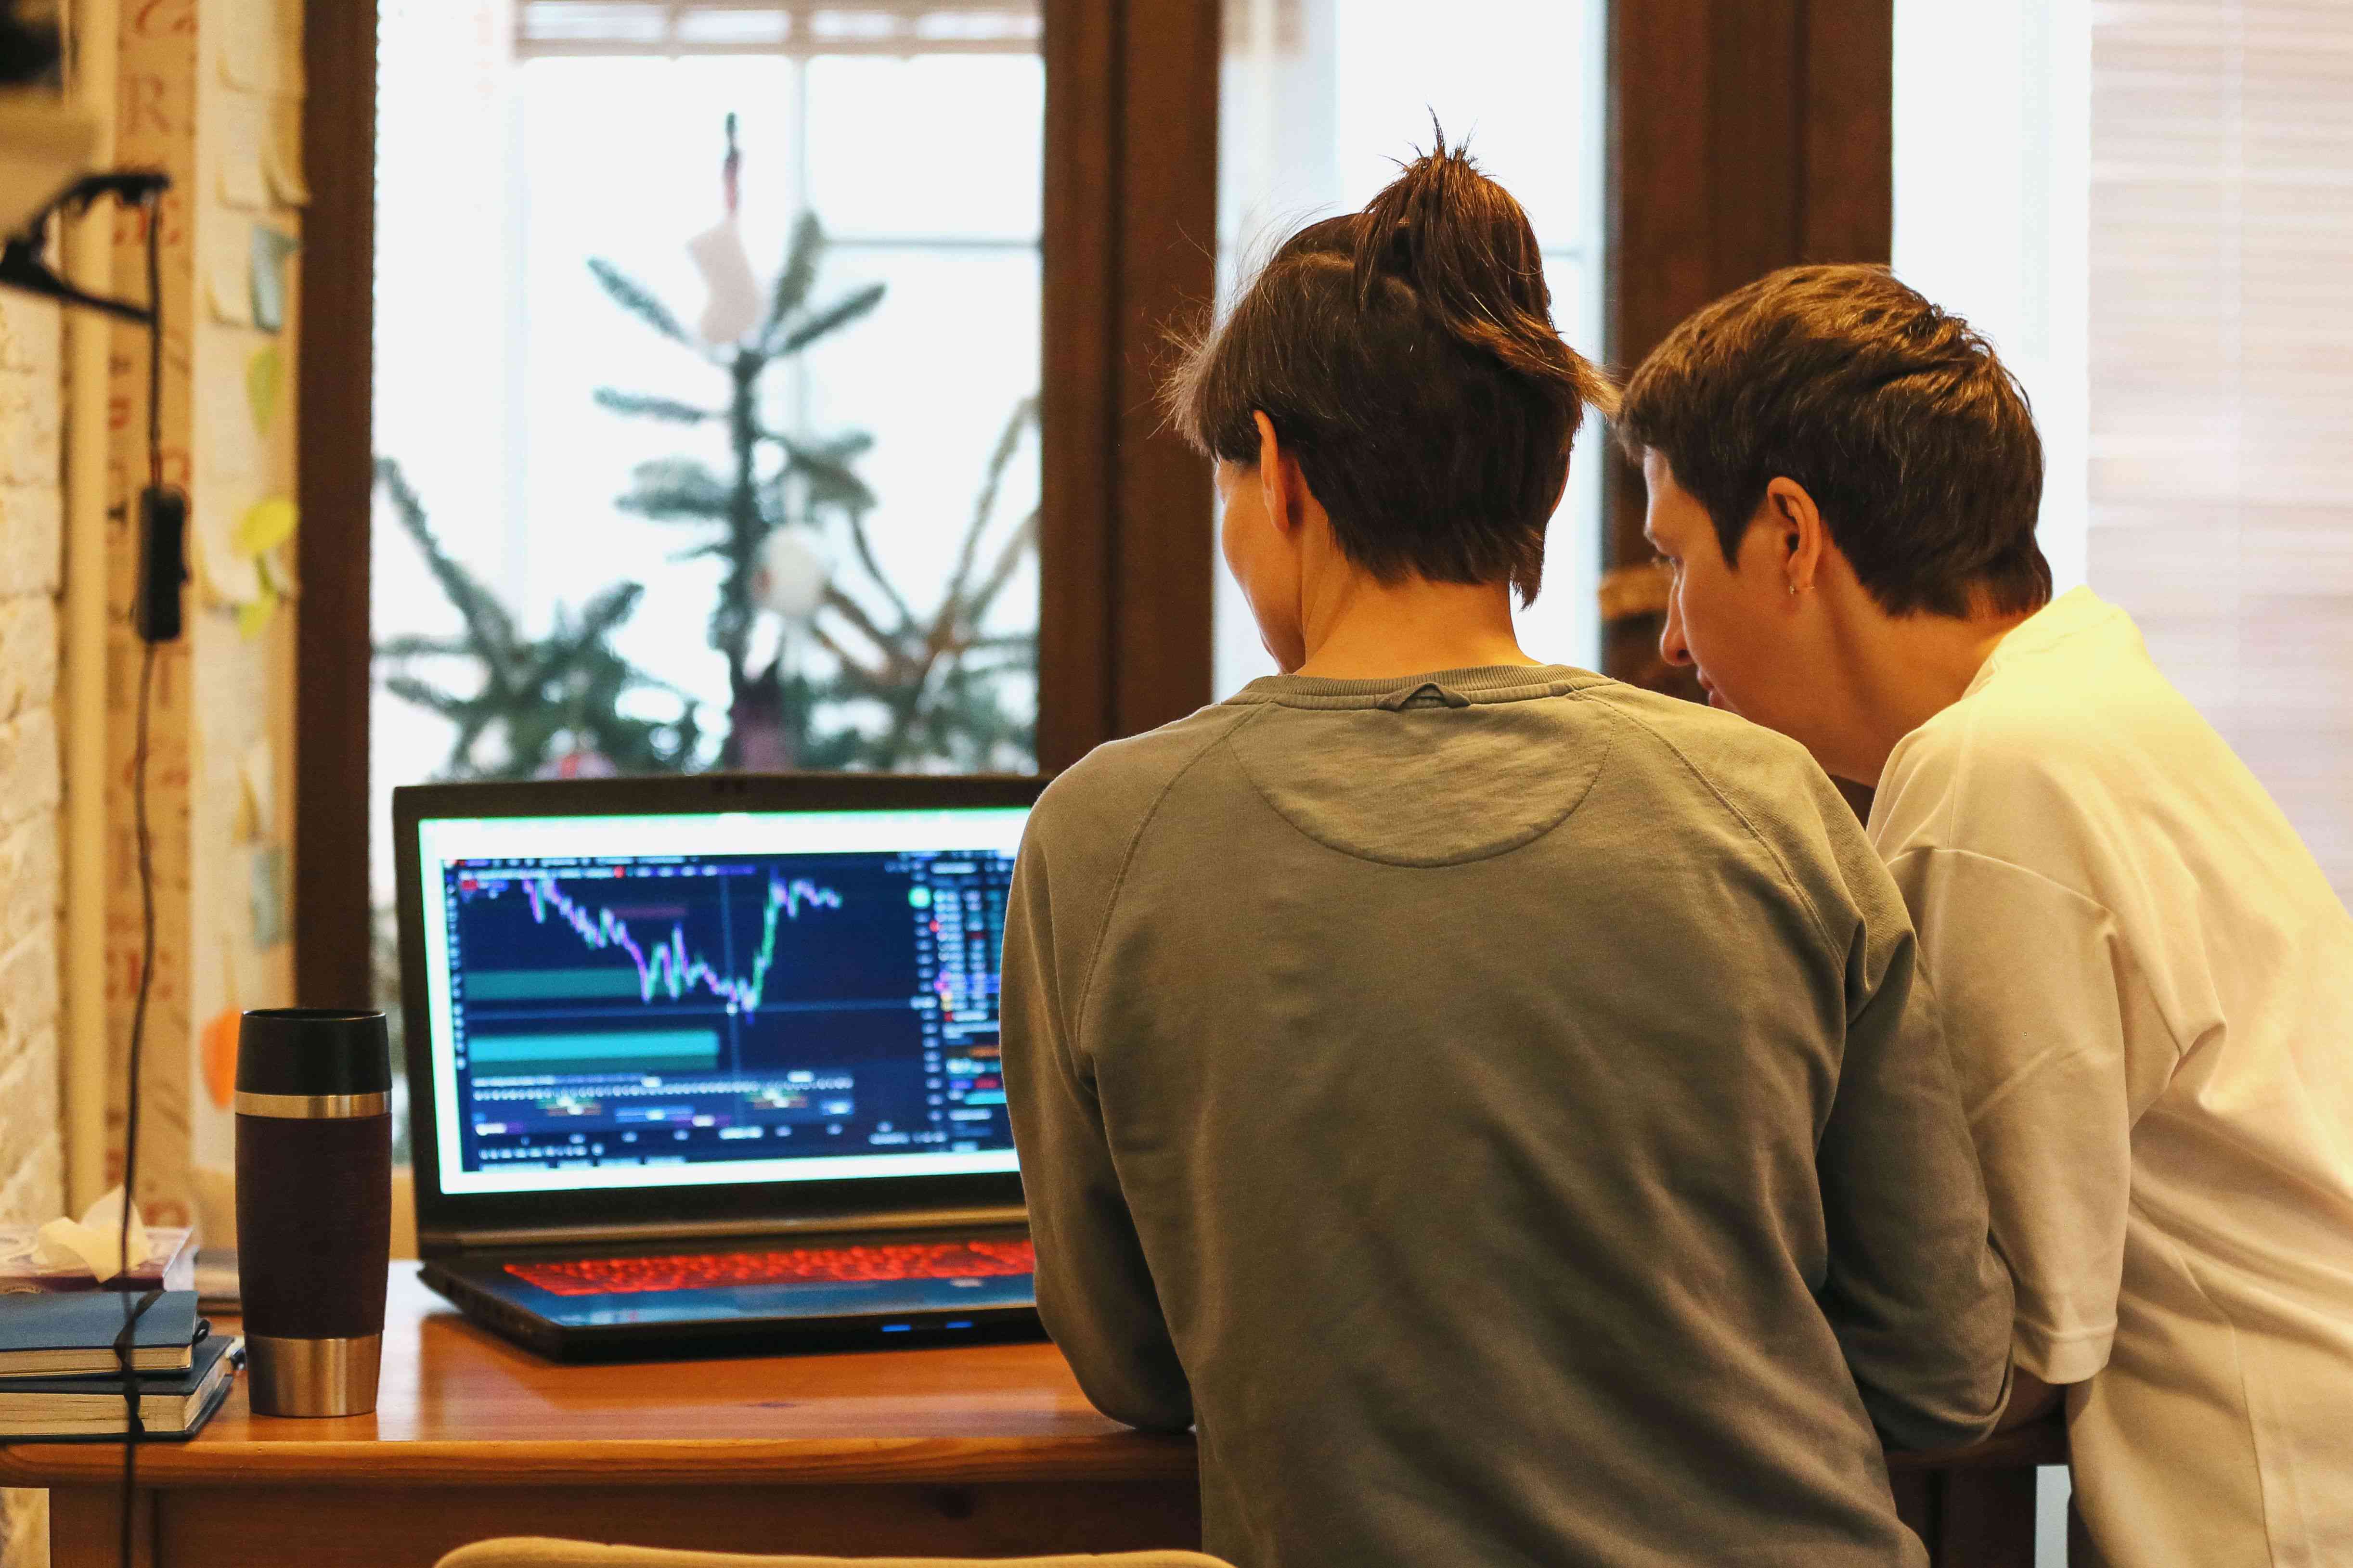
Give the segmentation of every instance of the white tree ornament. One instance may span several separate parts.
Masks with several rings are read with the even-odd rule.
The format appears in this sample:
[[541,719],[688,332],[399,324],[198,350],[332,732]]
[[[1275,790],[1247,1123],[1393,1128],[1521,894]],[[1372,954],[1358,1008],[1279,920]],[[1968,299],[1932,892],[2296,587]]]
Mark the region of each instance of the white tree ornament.
[[754,589],[760,605],[793,626],[806,625],[824,601],[830,578],[830,564],[804,530],[787,527],[775,530],[762,544]]

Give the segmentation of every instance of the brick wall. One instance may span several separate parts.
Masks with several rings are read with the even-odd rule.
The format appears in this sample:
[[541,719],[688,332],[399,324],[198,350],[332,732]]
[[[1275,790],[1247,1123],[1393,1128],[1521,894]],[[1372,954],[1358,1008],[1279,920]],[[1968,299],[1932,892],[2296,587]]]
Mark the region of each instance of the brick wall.
[[56,307],[21,298],[0,298],[0,1219],[54,1217],[64,1203],[58,1056],[59,762],[56,710],[61,512],[59,323]]
[[[60,868],[59,756],[56,710],[62,517],[60,325],[57,307],[19,295],[0,295],[0,1223],[54,1218],[65,1205],[58,1034]],[[47,1561],[42,1493],[0,1491],[0,1562],[11,1567]]]

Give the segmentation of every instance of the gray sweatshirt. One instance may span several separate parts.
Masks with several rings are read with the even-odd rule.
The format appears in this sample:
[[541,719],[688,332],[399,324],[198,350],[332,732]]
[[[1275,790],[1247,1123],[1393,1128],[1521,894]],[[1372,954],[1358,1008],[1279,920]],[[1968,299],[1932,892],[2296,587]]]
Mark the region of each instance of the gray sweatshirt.
[[1142,1428],[1198,1427],[1206,1548],[1248,1568],[1448,1564],[1925,1564],[1894,1512],[1880,1445],[1962,1444],[1987,1431],[2006,1392],[2011,1287],[1989,1242],[1985,1195],[1899,894],[1845,805],[1800,747],[1744,721],[1562,667],[1451,670],[1390,682],[1271,679],[1158,731],[1101,748],[1048,789],[1024,838],[1005,935],[1004,1051],[1048,1326],[1098,1407]]

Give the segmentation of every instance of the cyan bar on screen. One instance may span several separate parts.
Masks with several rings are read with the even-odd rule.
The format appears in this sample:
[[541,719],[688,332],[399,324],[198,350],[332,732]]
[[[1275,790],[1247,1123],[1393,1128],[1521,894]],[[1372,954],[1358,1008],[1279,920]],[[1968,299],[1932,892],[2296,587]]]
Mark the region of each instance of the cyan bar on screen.
[[501,1071],[543,1074],[607,1072],[710,1070],[719,1066],[720,1039],[714,1031],[665,1031],[658,1032],[543,1035],[475,1036],[467,1047],[477,1075]]
[[472,1001],[483,1002],[561,999],[602,999],[640,996],[641,984],[634,966],[625,963],[591,968],[534,970],[495,970],[474,973],[465,976],[466,995]]

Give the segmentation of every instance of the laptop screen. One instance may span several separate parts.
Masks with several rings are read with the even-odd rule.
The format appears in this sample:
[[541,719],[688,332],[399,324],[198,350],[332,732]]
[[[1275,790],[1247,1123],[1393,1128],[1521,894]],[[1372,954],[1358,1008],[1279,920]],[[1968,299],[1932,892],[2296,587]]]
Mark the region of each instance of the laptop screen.
[[724,812],[698,815],[423,817],[417,826],[435,1138],[442,1192],[499,1194],[1005,1173],[1017,1169],[998,1058],[999,944],[1024,807]]

